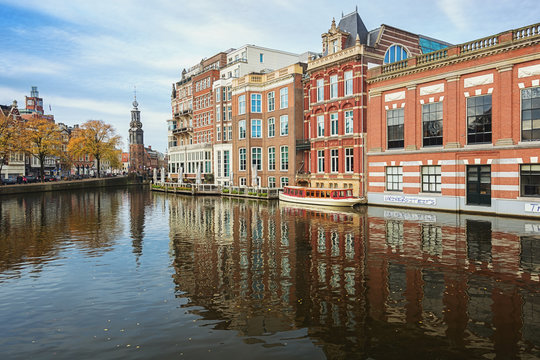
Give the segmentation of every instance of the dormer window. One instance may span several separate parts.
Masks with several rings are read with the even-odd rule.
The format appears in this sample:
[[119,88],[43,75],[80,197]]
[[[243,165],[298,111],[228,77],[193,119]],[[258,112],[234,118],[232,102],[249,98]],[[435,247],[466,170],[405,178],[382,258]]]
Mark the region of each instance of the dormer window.
[[338,40],[334,40],[332,41],[333,53],[335,53],[339,51],[338,44]]

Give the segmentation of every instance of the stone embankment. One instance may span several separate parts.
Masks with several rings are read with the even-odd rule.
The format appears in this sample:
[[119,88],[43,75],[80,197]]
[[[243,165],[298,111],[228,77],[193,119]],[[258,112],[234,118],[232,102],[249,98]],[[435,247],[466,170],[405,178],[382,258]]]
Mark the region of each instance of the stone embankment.
[[125,186],[136,185],[149,184],[149,181],[138,177],[133,177],[121,176],[119,177],[111,177],[95,179],[89,179],[68,181],[64,181],[41,183],[6,185],[0,186],[0,195],[8,195],[39,192],[60,191],[64,191],[84,189],[89,189],[107,187]]

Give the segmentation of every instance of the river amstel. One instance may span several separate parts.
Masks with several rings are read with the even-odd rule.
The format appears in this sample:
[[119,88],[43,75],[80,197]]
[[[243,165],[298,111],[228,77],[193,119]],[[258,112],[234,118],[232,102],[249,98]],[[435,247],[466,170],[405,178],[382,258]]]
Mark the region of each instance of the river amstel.
[[302,207],[271,202],[212,197],[190,197],[132,189],[37,194],[0,198],[0,359],[11,359],[473,359],[529,359],[540,358],[540,219],[513,219],[402,210],[378,207],[363,207],[353,211]]

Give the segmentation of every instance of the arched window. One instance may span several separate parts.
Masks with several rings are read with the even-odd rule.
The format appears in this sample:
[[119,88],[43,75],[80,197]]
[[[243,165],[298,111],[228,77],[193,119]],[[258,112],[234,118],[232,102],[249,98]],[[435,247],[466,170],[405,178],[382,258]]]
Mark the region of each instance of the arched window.
[[385,64],[391,63],[403,60],[407,58],[408,54],[404,47],[400,45],[391,45],[387,50],[385,54],[384,61]]

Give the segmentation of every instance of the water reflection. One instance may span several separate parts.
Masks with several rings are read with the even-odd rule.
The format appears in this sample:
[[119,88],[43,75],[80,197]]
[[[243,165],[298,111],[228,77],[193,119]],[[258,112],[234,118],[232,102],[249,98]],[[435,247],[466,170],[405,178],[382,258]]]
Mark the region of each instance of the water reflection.
[[33,265],[33,271],[39,272],[43,264],[57,259],[60,251],[67,247],[73,246],[80,249],[90,256],[98,256],[111,249],[121,230],[122,223],[119,218],[119,210],[122,200],[122,193],[112,191],[95,191],[97,192],[53,193],[45,193],[22,197],[3,197],[0,202],[0,275],[5,276],[17,276],[21,267],[27,264]]
[[190,298],[185,306],[206,319],[217,321],[216,329],[236,330],[248,343],[255,342],[271,347],[283,346],[285,342],[267,343],[267,335],[297,329],[307,329],[307,336],[331,358],[391,358],[415,357],[462,358],[466,357],[513,358],[525,354],[540,355],[540,301],[538,297],[540,266],[540,227],[538,221],[505,219],[451,214],[434,214],[378,208],[353,212],[314,209],[233,199],[169,197],[171,245],[173,249],[177,296]]

